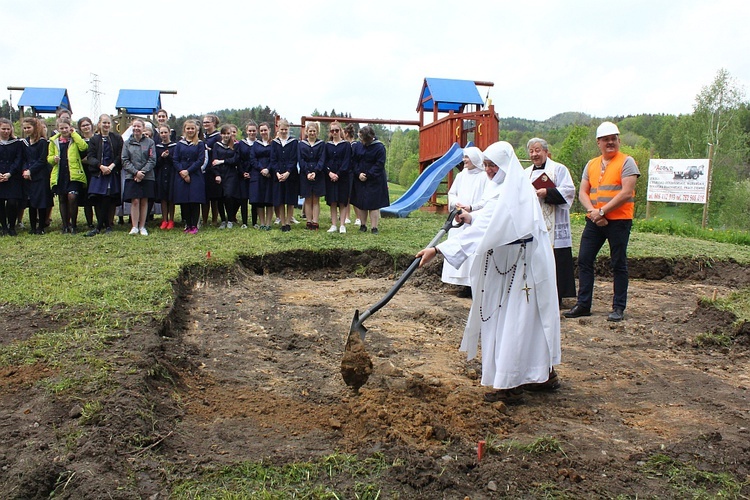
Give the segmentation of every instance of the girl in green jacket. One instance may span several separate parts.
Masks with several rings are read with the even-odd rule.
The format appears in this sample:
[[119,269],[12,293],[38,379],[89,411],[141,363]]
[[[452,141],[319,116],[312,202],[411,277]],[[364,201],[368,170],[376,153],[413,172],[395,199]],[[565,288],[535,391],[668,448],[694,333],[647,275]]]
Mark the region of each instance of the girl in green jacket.
[[52,167],[50,182],[51,189],[58,197],[59,207],[63,225],[62,232],[72,234],[77,233],[78,195],[86,185],[86,177],[82,160],[88,147],[84,139],[73,129],[69,118],[59,118],[55,124],[59,132],[50,139],[49,144],[47,161]]

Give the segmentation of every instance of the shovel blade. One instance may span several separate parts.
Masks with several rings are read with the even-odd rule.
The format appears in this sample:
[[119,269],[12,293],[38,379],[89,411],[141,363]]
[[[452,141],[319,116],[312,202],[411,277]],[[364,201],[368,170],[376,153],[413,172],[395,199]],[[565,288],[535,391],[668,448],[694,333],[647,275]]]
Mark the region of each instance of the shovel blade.
[[349,333],[347,337],[347,345],[350,345],[350,340],[353,335],[358,335],[363,343],[366,335],[367,329],[359,319],[359,311],[355,310],[354,316],[350,328]]
[[341,364],[341,373],[346,385],[353,389],[356,393],[367,381],[373,369],[373,364],[371,359],[365,348],[363,340],[367,330],[361,323],[358,310],[356,311],[352,323],[346,342],[344,355]]

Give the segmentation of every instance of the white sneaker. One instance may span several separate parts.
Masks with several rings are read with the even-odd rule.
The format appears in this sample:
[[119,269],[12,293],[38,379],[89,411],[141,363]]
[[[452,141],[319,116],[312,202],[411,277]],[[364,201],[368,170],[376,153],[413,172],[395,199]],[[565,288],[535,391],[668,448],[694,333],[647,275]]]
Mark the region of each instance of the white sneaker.
[[332,225],[327,232],[330,233],[335,233],[337,231],[337,227],[334,225]]
[[148,236],[149,233],[145,227],[141,227],[139,233],[140,231],[140,235],[144,236]]
[[346,232],[346,227],[343,225],[341,225],[339,229],[339,233],[341,234],[345,234],[347,231]]
[[136,235],[140,232],[138,228],[134,227],[130,230],[129,235]]
[[351,224],[351,220],[348,218],[345,219],[345,224]]
[[280,223],[280,218],[276,218],[274,222],[275,225],[279,225]]
[[361,222],[359,218],[358,217],[355,221],[355,226],[361,226]]
[[233,222],[229,221],[228,223],[227,221],[226,228],[228,229],[232,229],[233,227]]
[[223,229],[227,228],[227,223],[225,222],[221,222],[219,226],[219,229]]
[[247,224],[242,224],[241,229],[246,229],[248,228]]
[[299,220],[298,222],[293,216],[290,221],[291,223],[295,224],[299,224]]

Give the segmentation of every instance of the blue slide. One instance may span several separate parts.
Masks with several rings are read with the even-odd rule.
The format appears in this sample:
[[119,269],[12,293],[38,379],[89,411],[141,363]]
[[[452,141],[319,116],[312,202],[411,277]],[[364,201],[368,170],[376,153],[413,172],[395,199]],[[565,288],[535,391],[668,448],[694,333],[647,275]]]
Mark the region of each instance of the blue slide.
[[463,150],[458,143],[454,143],[447,153],[431,164],[422,172],[411,187],[397,200],[388,207],[381,208],[381,213],[385,216],[392,216],[404,218],[427,202],[432,195],[436,190],[442,179],[455,167],[463,161]]

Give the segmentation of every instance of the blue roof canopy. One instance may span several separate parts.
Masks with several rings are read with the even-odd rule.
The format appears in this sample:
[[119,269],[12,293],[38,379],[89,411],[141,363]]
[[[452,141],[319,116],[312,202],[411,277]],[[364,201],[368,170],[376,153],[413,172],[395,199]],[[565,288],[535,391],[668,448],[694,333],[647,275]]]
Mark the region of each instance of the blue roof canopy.
[[18,102],[18,106],[27,107],[31,107],[35,113],[54,113],[60,108],[65,108],[72,112],[66,88],[47,88],[25,87],[22,95]]
[[142,90],[120,89],[116,105],[116,109],[125,109],[126,112],[132,114],[153,114],[161,108],[160,90]]
[[468,80],[445,79],[439,78],[425,78],[417,110],[434,111],[436,105],[438,112],[448,112],[450,111],[459,112],[467,105],[471,104],[480,105],[484,104],[474,81]]

